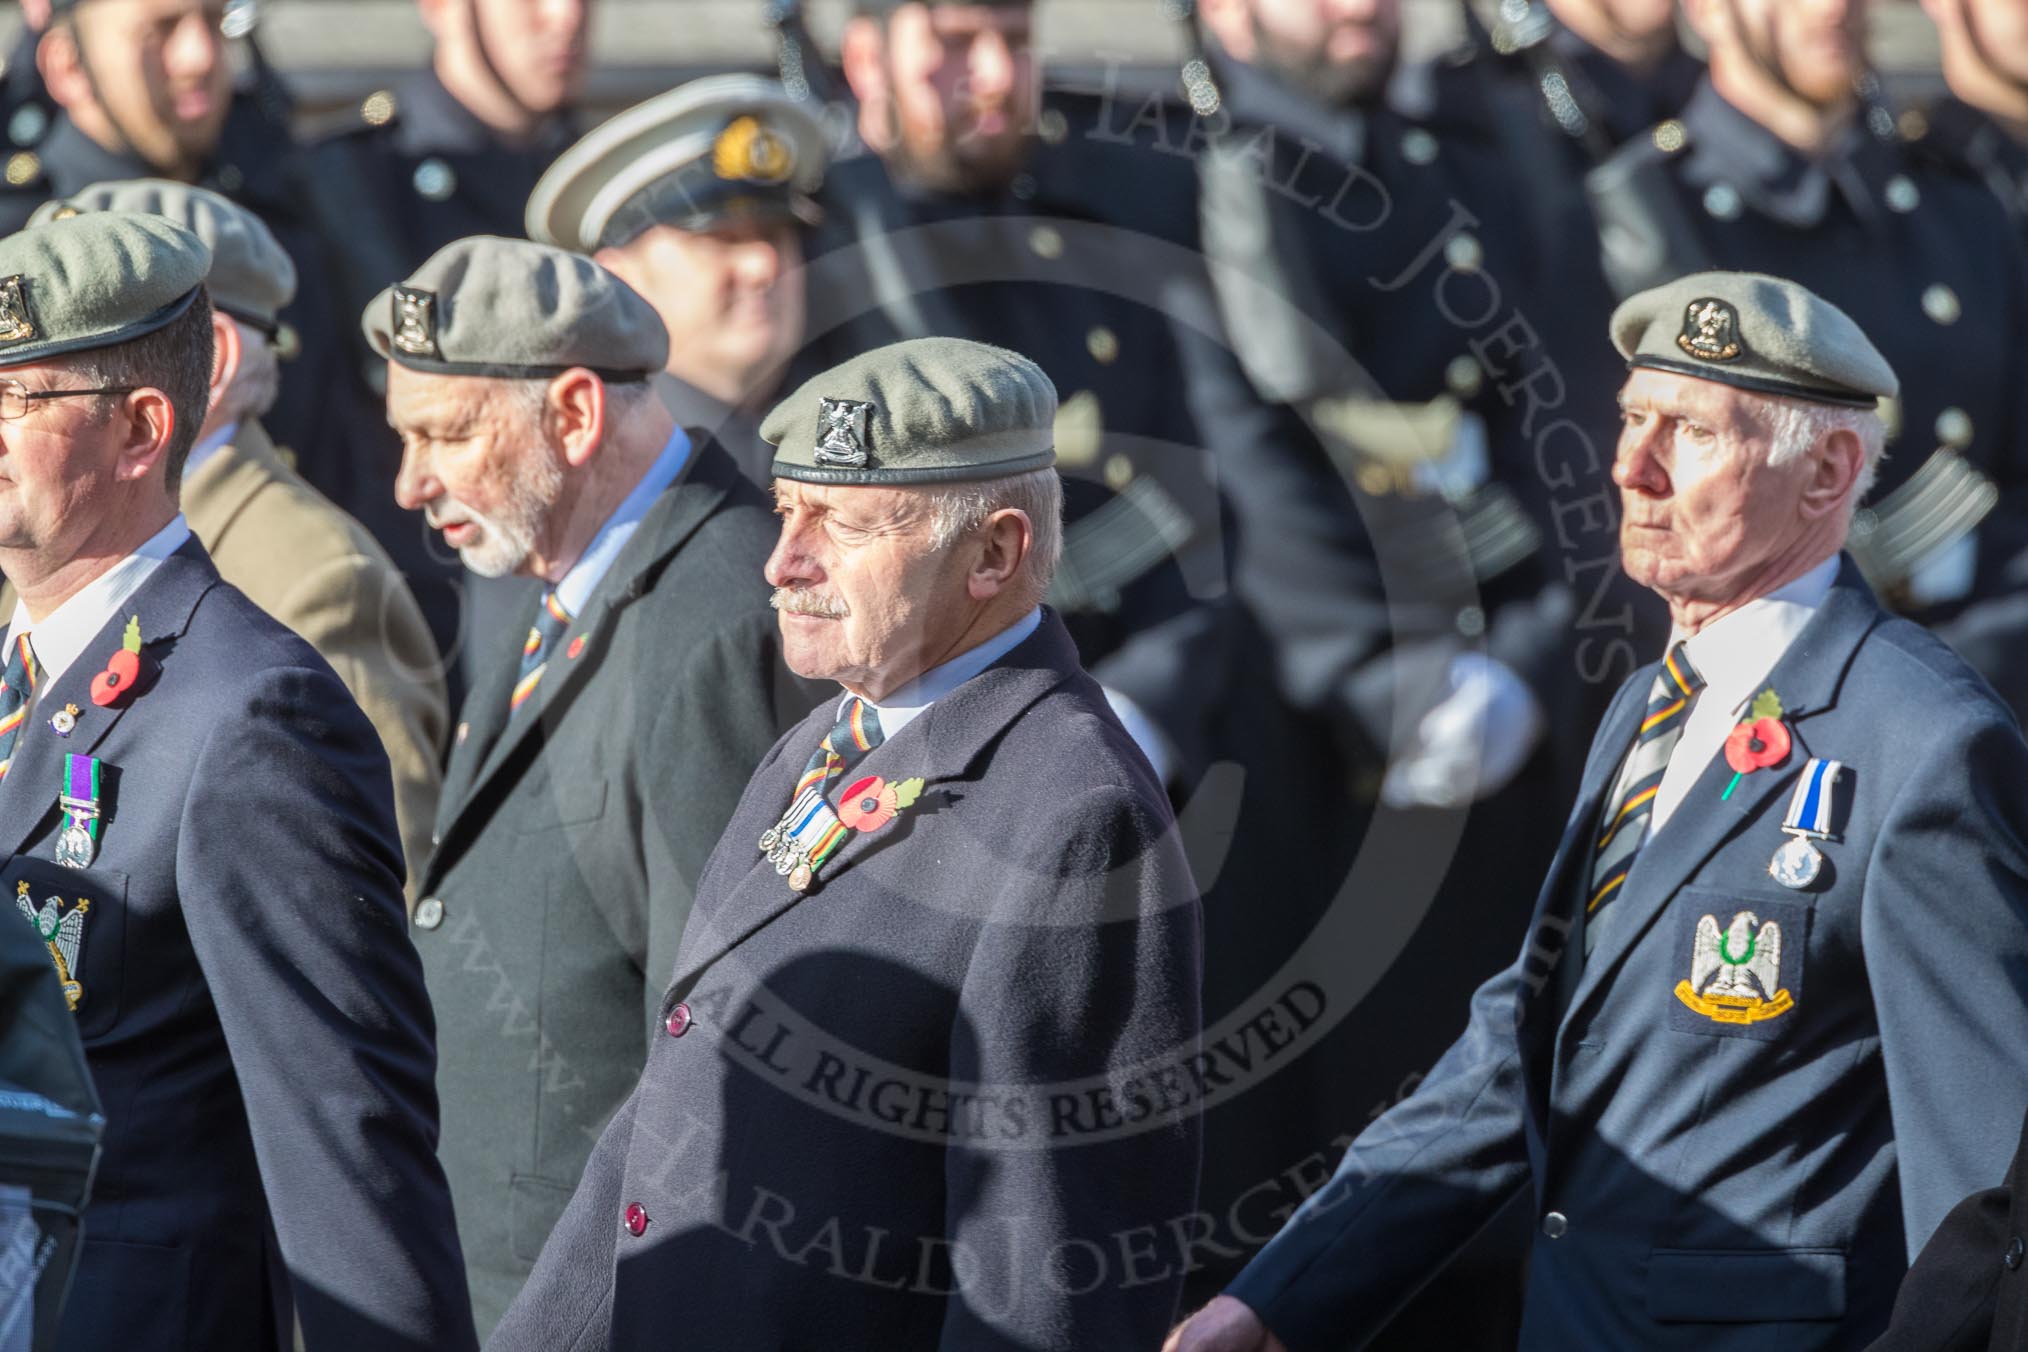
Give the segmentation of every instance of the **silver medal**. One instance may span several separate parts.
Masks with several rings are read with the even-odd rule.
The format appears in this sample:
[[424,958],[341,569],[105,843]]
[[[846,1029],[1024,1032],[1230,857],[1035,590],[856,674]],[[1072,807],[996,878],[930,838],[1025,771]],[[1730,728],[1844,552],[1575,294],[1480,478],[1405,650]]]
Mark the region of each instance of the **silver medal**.
[[763,853],[770,853],[781,838],[779,825],[764,832],[759,839],[758,846]]
[[1786,887],[1799,890],[1808,888],[1817,880],[1825,858],[1808,837],[1795,834],[1776,852],[1769,865],[1769,873],[1777,882]]
[[56,863],[76,869],[88,868],[95,856],[97,845],[95,838],[83,823],[75,823],[62,830],[57,839],[55,850]]

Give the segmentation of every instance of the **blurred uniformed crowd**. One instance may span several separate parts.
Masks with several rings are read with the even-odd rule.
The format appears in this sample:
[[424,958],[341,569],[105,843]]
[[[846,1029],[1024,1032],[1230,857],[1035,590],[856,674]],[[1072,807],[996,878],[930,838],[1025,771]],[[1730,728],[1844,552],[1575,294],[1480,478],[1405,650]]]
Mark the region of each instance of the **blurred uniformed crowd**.
[[[1331,1031],[1207,1114],[1191,1301],[1214,1295],[1328,1172],[1350,1136],[1409,1091],[1460,1028],[1471,990],[1509,960],[1607,700],[1667,639],[1666,610],[1619,573],[1612,461],[1624,367],[1606,333],[1617,300],[1704,268],[1794,279],[1850,313],[1899,373],[1887,457],[1850,547],[1881,597],[1944,636],[2020,710],[2028,700],[2028,14],[2017,0],[1921,0],[1941,38],[1943,91],[1903,98],[1868,66],[1870,5],[1854,0],[1516,0],[1460,5],[1465,40],[1428,64],[1402,61],[1401,0],[1168,0],[1188,48],[1181,69],[1045,60],[1029,4],[858,0],[837,44],[815,42],[792,2],[753,8],[779,42],[780,70],[705,77],[603,121],[581,110],[594,0],[417,0],[433,44],[427,62],[319,131],[260,52],[251,4],[192,0],[23,0],[24,32],[5,70],[0,231],[104,181],[164,178],[208,187],[257,214],[294,264],[294,297],[241,329],[280,377],[241,412],[264,426],[278,461],[358,522],[402,576],[431,635],[377,720],[395,766],[417,942],[437,1008],[444,1143],[483,1334],[513,1296],[592,1144],[574,1133],[540,1169],[561,1193],[464,1186],[505,1158],[452,1105],[555,1092],[556,1075],[501,1090],[483,1046],[502,1039],[491,986],[452,979],[480,957],[449,942],[457,871],[485,870],[485,824],[455,823],[457,854],[430,859],[441,763],[472,725],[460,705],[527,622],[527,583],[476,577],[396,495],[403,445],[387,423],[384,364],[357,321],[374,297],[461,237],[525,236],[591,255],[648,299],[670,332],[657,393],[682,426],[707,430],[762,489],[770,476],[759,420],[805,376],[899,338],[971,337],[1034,357],[1055,384],[1068,525],[1050,601],[1174,800],[1206,915],[1204,1021],[1251,1057],[1244,1015],[1270,1002]],[[1511,1345],[1528,1217],[1512,1214],[1399,1316],[1389,1346]],[[544,985],[545,1032],[618,1103],[640,1067],[641,1042],[595,1034],[659,993],[654,944],[630,988]],[[551,972],[602,912],[560,918],[537,897],[525,928],[495,927]],[[733,808],[737,779],[698,810],[712,840]],[[192,478],[184,510],[198,526],[208,481]],[[248,571],[290,570],[286,539]]]

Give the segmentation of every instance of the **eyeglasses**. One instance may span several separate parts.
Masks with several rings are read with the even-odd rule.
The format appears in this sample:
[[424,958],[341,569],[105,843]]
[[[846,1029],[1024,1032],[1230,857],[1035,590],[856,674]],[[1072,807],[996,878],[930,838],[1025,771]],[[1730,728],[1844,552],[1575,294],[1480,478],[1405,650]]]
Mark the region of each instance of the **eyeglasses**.
[[89,389],[33,391],[13,379],[0,379],[0,421],[13,421],[22,418],[28,411],[32,402],[62,398],[129,393],[141,387],[128,386],[102,387]]

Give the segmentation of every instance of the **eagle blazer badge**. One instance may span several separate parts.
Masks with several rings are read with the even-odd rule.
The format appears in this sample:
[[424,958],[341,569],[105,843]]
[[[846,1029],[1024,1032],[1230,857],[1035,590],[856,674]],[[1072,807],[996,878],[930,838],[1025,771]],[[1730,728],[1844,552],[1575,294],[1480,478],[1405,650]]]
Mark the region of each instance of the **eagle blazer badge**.
[[24,880],[18,884],[17,905],[50,952],[69,1008],[74,1012],[82,1001],[83,987],[77,977],[86,917],[91,905],[89,898],[81,898],[66,911],[62,897],[49,896],[38,911],[31,898],[29,883]]
[[1723,931],[1714,915],[1705,914],[1696,927],[1689,980],[1679,982],[1674,992],[1681,1003],[1695,1013],[1720,1024],[1749,1025],[1775,1019],[1795,1007],[1794,997],[1781,984],[1782,929],[1776,921],[1763,922],[1751,911],[1737,912]]

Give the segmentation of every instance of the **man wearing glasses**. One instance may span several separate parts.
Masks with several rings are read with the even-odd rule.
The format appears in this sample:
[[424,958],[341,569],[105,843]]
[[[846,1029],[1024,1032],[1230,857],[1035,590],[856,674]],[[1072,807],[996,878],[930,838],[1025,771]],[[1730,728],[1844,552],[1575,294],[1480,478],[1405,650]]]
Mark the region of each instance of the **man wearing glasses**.
[[52,222],[0,240],[0,569],[17,591],[0,673],[0,882],[54,965],[104,1107],[105,1142],[60,1345],[156,1352],[203,1348],[281,1352],[299,1325],[306,1349],[473,1349],[448,1189],[437,1161],[434,1029],[417,959],[403,932],[401,861],[387,759],[372,727],[327,663],[222,580],[178,508],[181,474],[206,411],[213,360],[208,247],[161,217],[107,210]]

